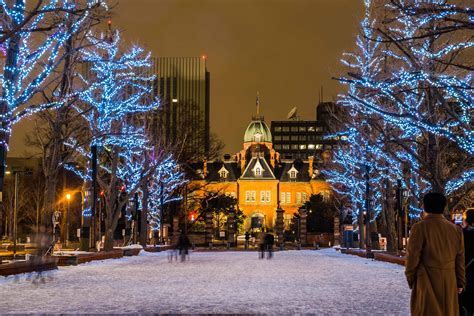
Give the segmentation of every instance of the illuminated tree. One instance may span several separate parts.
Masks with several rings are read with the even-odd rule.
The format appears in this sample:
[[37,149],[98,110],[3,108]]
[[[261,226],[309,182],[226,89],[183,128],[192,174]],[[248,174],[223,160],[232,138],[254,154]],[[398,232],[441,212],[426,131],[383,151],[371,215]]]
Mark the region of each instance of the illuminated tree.
[[[28,115],[40,112],[46,109],[53,109],[61,107],[72,98],[70,94],[59,94],[43,102],[37,102],[42,98],[36,96],[47,94],[67,70],[67,61],[71,52],[64,48],[73,35],[82,32],[84,26],[90,22],[93,10],[100,6],[100,2],[88,0],[80,3],[76,1],[59,1],[55,0],[39,1],[32,5],[27,5],[26,0],[0,0],[0,49],[5,58],[1,63],[2,71],[0,78],[1,83],[0,104],[0,193],[3,187],[4,163],[11,131],[12,125]],[[51,217],[46,214],[46,218]]]
[[[385,184],[388,194],[397,179],[402,180],[404,188],[409,192],[409,207],[413,215],[419,212],[423,193],[431,190],[448,193],[451,199],[461,192],[460,197],[472,190],[473,174],[473,112],[472,68],[462,66],[463,57],[473,46],[472,37],[466,37],[459,33],[459,38],[448,41],[440,34],[427,34],[446,27],[450,16],[468,22],[467,14],[470,9],[446,5],[444,1],[407,1],[389,0],[383,7],[386,17],[378,22],[370,15],[378,9],[371,1],[366,0],[366,15],[362,23],[362,33],[357,39],[357,52],[346,55],[343,62],[350,69],[345,77],[338,79],[348,87],[348,91],[340,97],[339,104],[349,109],[353,117],[357,115],[359,121],[349,125],[357,130],[366,144],[362,146],[369,154],[367,161],[371,163]],[[350,140],[347,145],[354,147],[361,146]],[[364,122],[370,126],[370,132],[364,131]],[[449,207],[457,205],[455,200]]]
[[[89,38],[91,47],[83,52],[83,60],[89,68],[85,73],[77,75],[84,82],[84,88],[78,92],[81,103],[74,107],[88,125],[90,132],[89,136],[78,135],[68,141],[67,145],[74,148],[82,165],[81,171],[69,166],[69,169],[79,174],[89,183],[92,179],[92,152],[97,147],[99,167],[97,171],[97,181],[104,192],[106,219],[105,249],[110,250],[113,246],[113,235],[123,207],[129,200],[143,185],[157,166],[151,155],[144,155],[143,152],[152,151],[153,147],[146,135],[144,127],[140,125],[139,116],[157,108],[159,104],[152,96],[152,77],[144,75],[151,65],[149,54],[145,55],[143,49],[134,45],[125,52],[121,52],[120,45],[120,34],[117,32],[107,35],[102,34],[96,38],[91,34]],[[83,216],[88,217],[92,216],[90,207],[85,207]],[[91,185],[86,182],[86,187]]]
[[175,193],[180,187],[186,183],[184,175],[179,169],[172,155],[168,155],[160,162],[159,162],[148,182],[148,190],[149,194],[148,201],[148,217],[151,229],[158,232],[162,224],[163,206],[174,201],[179,201],[183,198]]

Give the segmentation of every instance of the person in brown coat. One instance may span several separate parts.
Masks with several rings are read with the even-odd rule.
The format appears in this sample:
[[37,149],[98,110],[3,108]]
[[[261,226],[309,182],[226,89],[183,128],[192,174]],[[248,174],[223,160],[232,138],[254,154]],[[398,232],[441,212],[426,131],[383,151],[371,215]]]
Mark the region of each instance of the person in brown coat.
[[410,308],[412,315],[428,315],[432,316],[441,315],[459,315],[458,295],[466,285],[463,235],[462,231],[443,216],[443,212],[446,205],[446,198],[441,193],[427,193],[424,198],[424,212],[423,220],[413,225],[410,234],[407,250],[407,258],[405,272],[409,287],[412,291]]

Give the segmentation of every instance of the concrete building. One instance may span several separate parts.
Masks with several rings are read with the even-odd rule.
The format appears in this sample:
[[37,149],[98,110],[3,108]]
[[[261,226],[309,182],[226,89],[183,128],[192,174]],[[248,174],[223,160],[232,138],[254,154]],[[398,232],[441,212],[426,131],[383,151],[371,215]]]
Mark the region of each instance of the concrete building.
[[209,150],[210,112],[210,74],[206,66],[206,56],[199,57],[165,57],[153,58],[153,72],[157,75],[154,85],[155,94],[160,97],[161,105],[156,114],[155,126],[157,137],[164,137],[166,141],[174,144],[178,141],[183,141],[184,146],[182,156],[186,159],[204,158]]
[[335,144],[335,140],[325,138],[330,132],[331,128],[331,111],[333,111],[335,106],[333,102],[320,103],[317,107],[316,120],[304,121],[306,120],[299,120],[296,116],[292,119],[284,121],[271,121],[271,133],[275,150],[279,152],[284,159],[307,159],[312,156],[318,163],[328,158],[332,149]]

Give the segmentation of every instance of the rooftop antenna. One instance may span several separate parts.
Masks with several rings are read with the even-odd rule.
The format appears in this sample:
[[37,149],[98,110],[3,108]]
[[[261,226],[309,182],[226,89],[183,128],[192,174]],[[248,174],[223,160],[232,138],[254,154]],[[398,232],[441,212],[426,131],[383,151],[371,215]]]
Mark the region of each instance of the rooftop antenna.
[[297,107],[293,107],[290,111],[287,116],[287,119],[292,120],[297,120]]
[[258,103],[260,103],[259,98],[259,91],[257,91],[256,102],[256,113],[258,118],[259,114],[259,108],[260,104]]

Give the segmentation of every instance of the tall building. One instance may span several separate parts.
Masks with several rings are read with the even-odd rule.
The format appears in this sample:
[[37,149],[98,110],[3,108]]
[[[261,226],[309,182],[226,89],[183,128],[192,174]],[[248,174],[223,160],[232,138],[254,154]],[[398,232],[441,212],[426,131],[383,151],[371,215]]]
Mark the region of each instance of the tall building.
[[299,120],[296,116],[292,119],[284,121],[271,121],[271,132],[273,139],[274,149],[279,152],[284,159],[308,159],[311,155],[318,162],[322,161],[332,149],[335,144],[335,140],[324,138],[330,133],[331,121],[331,113],[334,108],[334,103],[330,102],[327,102],[318,104],[316,112],[316,120],[312,121],[307,121]]
[[160,97],[161,103],[156,118],[157,137],[164,137],[169,143],[182,145],[182,159],[193,160],[199,158],[204,158],[209,150],[210,112],[210,74],[207,70],[206,63],[206,56],[199,57],[163,57],[153,58],[153,70],[157,77],[154,84],[155,94]]

